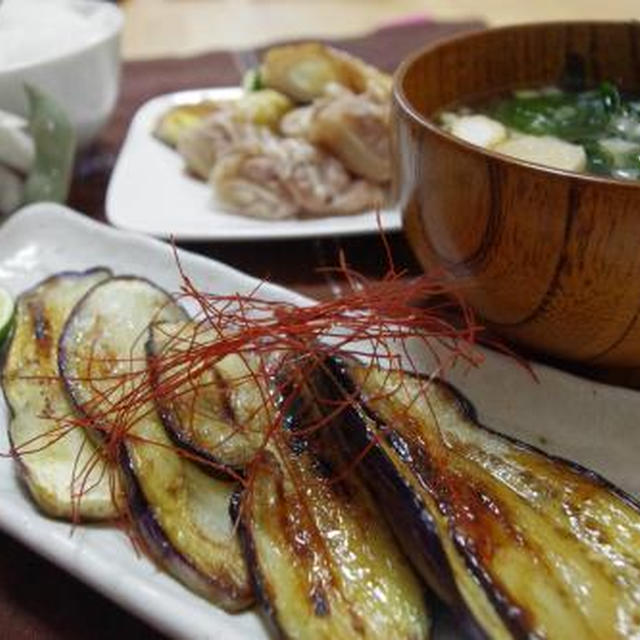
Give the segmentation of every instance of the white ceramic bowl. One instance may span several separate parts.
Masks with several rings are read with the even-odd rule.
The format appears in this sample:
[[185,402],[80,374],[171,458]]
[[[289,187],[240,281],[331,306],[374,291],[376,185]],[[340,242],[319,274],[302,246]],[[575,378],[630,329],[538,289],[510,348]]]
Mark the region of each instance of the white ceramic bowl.
[[[28,107],[24,90],[24,83],[35,85],[49,93],[64,107],[77,131],[79,146],[86,146],[103,126],[112,112],[117,99],[120,76],[120,56],[119,45],[123,22],[122,13],[115,5],[95,0],[4,0],[0,0],[0,109],[26,116]],[[49,15],[57,7],[61,8],[68,19],[71,11],[75,31],[60,33],[57,42],[52,36],[57,35]],[[20,40],[21,34],[24,39],[24,47]],[[29,12],[35,8],[35,15]]]

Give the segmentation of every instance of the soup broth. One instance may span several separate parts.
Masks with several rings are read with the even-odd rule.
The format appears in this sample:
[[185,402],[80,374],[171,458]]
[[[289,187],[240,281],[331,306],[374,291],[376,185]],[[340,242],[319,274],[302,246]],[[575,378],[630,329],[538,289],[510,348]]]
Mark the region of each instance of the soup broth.
[[612,84],[607,82],[592,90],[577,92],[551,87],[518,91],[440,113],[437,121],[449,132],[469,142],[525,160],[563,169],[629,180],[640,180],[640,99],[625,96]]

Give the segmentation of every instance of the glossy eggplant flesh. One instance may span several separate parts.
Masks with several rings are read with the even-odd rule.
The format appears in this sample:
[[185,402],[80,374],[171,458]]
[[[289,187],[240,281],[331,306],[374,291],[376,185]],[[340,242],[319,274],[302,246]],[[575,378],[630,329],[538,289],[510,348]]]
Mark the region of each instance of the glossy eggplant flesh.
[[194,322],[186,324],[159,324],[152,326],[150,339],[147,347],[156,407],[168,432],[177,444],[212,463],[211,468],[228,468],[240,472],[263,445],[273,419],[273,403],[268,387],[266,365],[257,355],[247,352],[232,353],[223,357],[204,355],[208,347],[217,341],[212,329]]
[[22,476],[34,501],[43,512],[54,517],[85,520],[111,519],[118,516],[120,503],[116,468],[108,463],[81,428],[74,426],[75,413],[59,377],[57,352],[59,336],[72,308],[91,288],[110,277],[109,269],[98,268],[83,272],[65,272],[49,277],[17,298],[14,331],[6,353],[2,373],[2,386],[11,411],[11,417],[8,429],[12,449]]
[[431,624],[423,587],[402,553],[363,483],[353,473],[343,474],[324,456],[312,438],[300,437],[294,432],[299,417],[292,414],[302,407],[298,402],[288,407],[287,428],[293,428],[291,433],[281,430],[273,434],[267,450],[251,467],[250,482],[245,492],[236,494],[232,513],[238,518],[238,530],[254,582],[254,590],[268,617],[281,637],[303,639],[331,639],[370,638],[391,639],[428,637]]
[[360,401],[346,403],[341,422],[336,420],[334,436],[342,439],[352,456],[369,447],[360,468],[381,503],[403,547],[430,586],[489,638],[640,638],[640,507],[635,501],[592,472],[480,426],[468,402],[446,384],[401,372],[389,372],[334,360],[326,387],[334,394],[356,394]]
[[130,277],[118,277],[96,287],[76,306],[66,325],[59,347],[60,367],[67,388],[78,409],[93,420],[100,430],[107,446],[117,447],[125,479],[130,514],[147,549],[166,570],[193,590],[228,610],[237,610],[252,604],[252,595],[245,563],[228,514],[230,497],[235,487],[233,483],[214,478],[179,452],[166,433],[153,405],[153,395],[146,364],[145,346],[152,322],[187,322],[187,316],[168,294],[146,280]]

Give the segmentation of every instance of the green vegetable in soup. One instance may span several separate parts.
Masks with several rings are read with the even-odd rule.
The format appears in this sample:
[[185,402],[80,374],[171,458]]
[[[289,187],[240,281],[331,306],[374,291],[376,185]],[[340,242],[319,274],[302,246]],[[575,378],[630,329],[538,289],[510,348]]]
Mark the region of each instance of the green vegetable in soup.
[[587,172],[597,175],[603,175],[607,176],[611,174],[615,161],[613,155],[602,147],[598,142],[590,141],[584,144],[585,151],[587,155]]
[[481,110],[489,116],[507,127],[510,132],[541,136],[550,136],[584,147],[587,159],[585,171],[592,174],[627,179],[640,179],[640,102],[626,99],[613,83],[604,82],[598,88],[581,92],[573,92],[556,89],[536,89],[515,91],[512,96],[494,101]]
[[516,96],[499,101],[489,114],[507,126],[523,132],[535,135],[552,135],[571,142],[580,142],[587,138],[597,137],[610,123],[613,117],[621,112],[622,100],[616,87],[609,83],[603,83],[598,89],[579,93],[572,93],[559,91],[536,93],[520,93]]

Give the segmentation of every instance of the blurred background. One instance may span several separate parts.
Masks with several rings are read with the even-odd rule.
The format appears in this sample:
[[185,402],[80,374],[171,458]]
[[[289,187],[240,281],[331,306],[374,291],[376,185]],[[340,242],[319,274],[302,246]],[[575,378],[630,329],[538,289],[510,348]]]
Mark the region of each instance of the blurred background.
[[615,0],[609,3],[598,0],[537,0],[533,2],[519,2],[514,0],[215,0],[125,0],[121,4],[126,16],[123,44],[124,58],[148,58],[166,54],[186,55],[212,48],[259,46],[273,40],[313,36],[346,37],[381,27],[391,23],[429,19],[443,21],[478,18],[492,26],[521,22],[551,20],[611,20],[640,18],[640,6],[636,0]]

